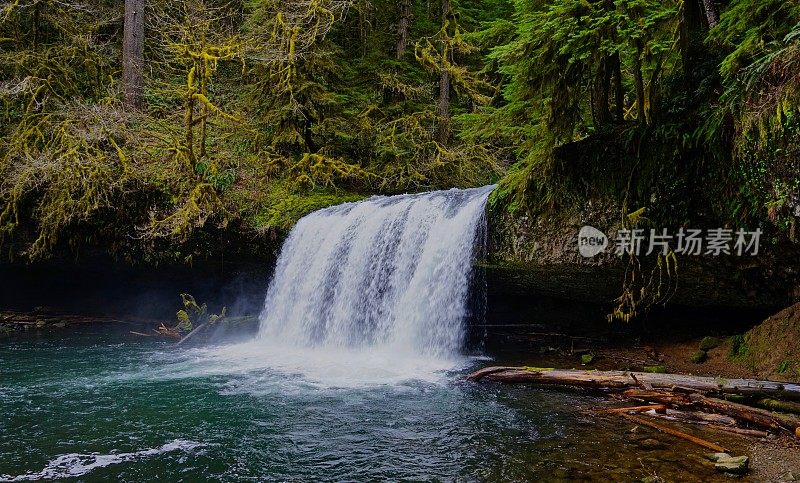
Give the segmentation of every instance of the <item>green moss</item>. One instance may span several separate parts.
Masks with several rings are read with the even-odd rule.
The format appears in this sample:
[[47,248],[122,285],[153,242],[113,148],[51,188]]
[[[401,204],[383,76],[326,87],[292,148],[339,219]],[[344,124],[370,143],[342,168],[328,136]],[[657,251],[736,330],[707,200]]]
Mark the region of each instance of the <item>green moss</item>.
[[256,230],[276,230],[288,231],[304,216],[320,209],[348,202],[362,201],[366,196],[362,194],[325,189],[319,189],[307,192],[294,192],[282,186],[277,187],[269,193],[263,207],[258,211],[253,220]]
[[535,372],[546,372],[556,370],[553,368],[546,368],[534,367],[526,366],[525,369],[526,371]]
[[708,356],[706,351],[702,350],[699,350],[692,355],[691,360],[693,363],[697,364],[701,364],[705,362],[706,362]]
[[707,336],[702,339],[699,345],[699,349],[702,351],[708,351],[715,348],[719,346],[720,342],[718,338],[712,337]]
[[745,335],[735,335],[729,339],[730,344],[729,357],[732,359],[743,359],[747,357],[750,351],[749,347],[749,343]]
[[659,374],[663,374],[667,373],[666,366],[662,365],[659,365],[655,366],[648,366],[644,367],[644,372],[646,373]]

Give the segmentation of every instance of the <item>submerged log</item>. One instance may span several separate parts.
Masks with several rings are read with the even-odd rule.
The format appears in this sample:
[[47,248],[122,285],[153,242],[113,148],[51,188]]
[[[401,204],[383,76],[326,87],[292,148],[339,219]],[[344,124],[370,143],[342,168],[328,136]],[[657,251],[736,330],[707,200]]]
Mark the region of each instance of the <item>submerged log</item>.
[[728,451],[724,448],[716,444],[688,434],[667,426],[662,425],[638,416],[631,415],[626,413],[618,413],[623,417],[642,426],[646,426],[691,442],[719,453],[727,453]]
[[510,383],[528,383],[582,387],[598,389],[622,391],[626,389],[637,388],[676,390],[686,392],[696,392],[706,394],[739,394],[753,396],[769,396],[770,398],[800,401],[800,384],[792,384],[758,380],[742,379],[729,379],[683,375],[617,371],[562,370],[521,367],[490,367],[478,371],[467,377],[472,381],[488,380]]

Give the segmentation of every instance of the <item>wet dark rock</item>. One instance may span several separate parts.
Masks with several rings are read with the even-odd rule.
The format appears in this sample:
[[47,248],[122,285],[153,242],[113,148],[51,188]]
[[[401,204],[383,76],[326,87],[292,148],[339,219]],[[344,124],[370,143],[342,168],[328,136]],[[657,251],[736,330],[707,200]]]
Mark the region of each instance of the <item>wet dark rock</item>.
[[643,449],[650,450],[655,450],[664,448],[664,444],[660,441],[656,439],[652,438],[647,438],[637,442]]
[[715,468],[719,471],[736,475],[740,475],[744,474],[748,471],[749,459],[747,456],[741,456],[737,457],[730,457],[718,459],[715,464]]
[[707,453],[706,458],[713,462],[717,462],[721,459],[729,458],[731,457],[729,454],[725,453]]
[[785,482],[791,482],[800,481],[800,471],[789,471],[780,477],[780,481]]

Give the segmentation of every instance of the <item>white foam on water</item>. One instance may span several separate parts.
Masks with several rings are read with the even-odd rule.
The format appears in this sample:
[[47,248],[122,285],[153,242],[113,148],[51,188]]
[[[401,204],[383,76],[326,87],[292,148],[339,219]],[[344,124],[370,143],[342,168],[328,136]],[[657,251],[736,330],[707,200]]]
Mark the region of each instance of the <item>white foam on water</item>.
[[[448,357],[424,355],[409,356],[395,353],[392,347],[378,346],[359,348],[297,347],[257,342],[210,349],[203,358],[206,362],[200,367],[194,367],[205,375],[218,375],[243,372],[254,379],[262,381],[280,379],[287,383],[299,384],[306,388],[309,382],[312,387],[343,388],[377,385],[393,385],[412,380],[420,380],[433,383],[445,381],[448,372],[466,365],[468,361],[465,357]],[[294,375],[293,379],[285,378]]]
[[160,447],[135,452],[102,454],[97,453],[85,454],[74,453],[61,455],[50,460],[42,471],[16,476],[0,475],[0,481],[5,482],[44,480],[49,480],[80,477],[89,473],[96,469],[177,451],[189,453],[198,448],[204,446],[200,443],[177,439]]

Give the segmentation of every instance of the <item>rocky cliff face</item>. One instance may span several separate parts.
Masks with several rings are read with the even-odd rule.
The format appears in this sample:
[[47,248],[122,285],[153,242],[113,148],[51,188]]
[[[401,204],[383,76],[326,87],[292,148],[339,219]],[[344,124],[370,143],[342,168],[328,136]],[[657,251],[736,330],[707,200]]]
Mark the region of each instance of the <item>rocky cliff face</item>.
[[[555,214],[505,213],[490,215],[487,269],[493,279],[504,280],[524,293],[562,297],[569,300],[607,303],[620,295],[628,259],[614,253],[613,238],[622,225],[620,206],[611,201],[590,201],[580,207]],[[800,300],[800,245],[786,240],[776,240],[765,234],[761,240],[759,256],[678,256],[677,289],[669,304],[691,306],[764,307],[782,307]],[[599,255],[588,259],[580,255],[578,247],[578,232],[586,225],[593,226],[608,235],[612,245]],[[640,256],[644,273],[649,274],[647,267],[654,263],[655,257]]]

